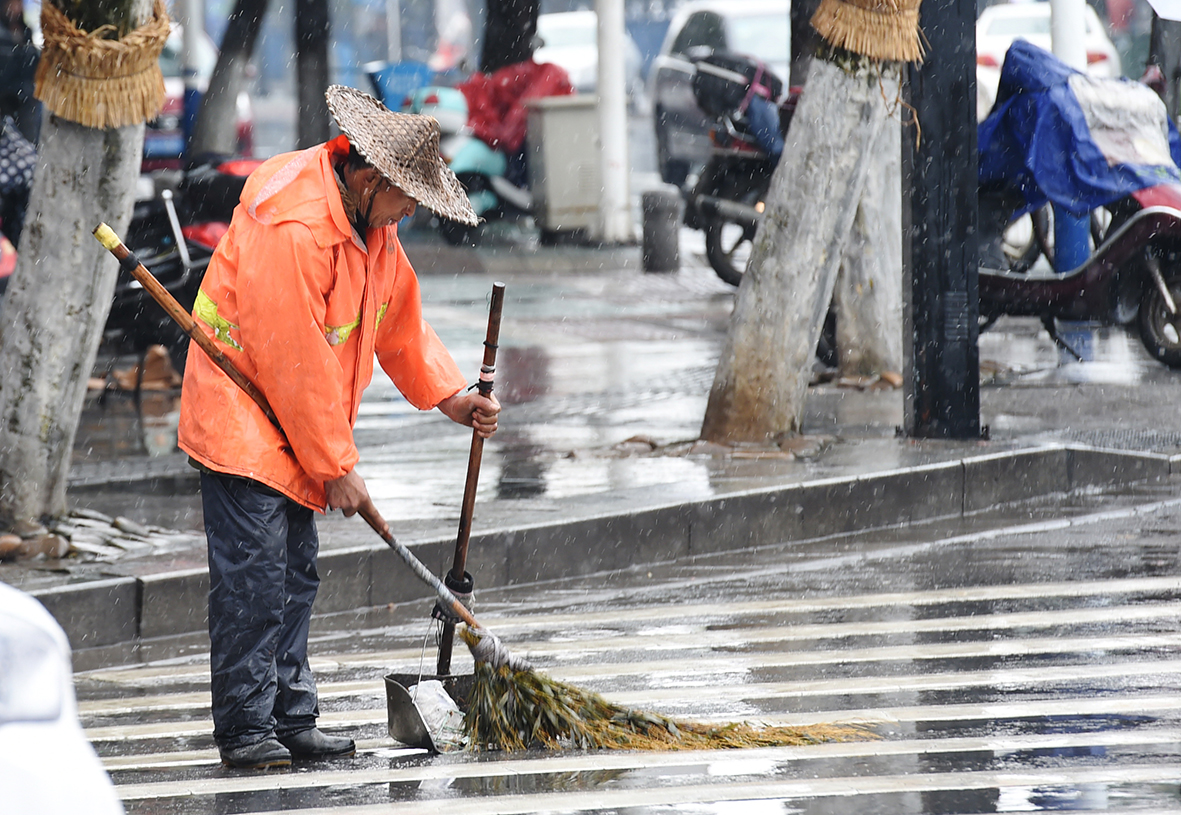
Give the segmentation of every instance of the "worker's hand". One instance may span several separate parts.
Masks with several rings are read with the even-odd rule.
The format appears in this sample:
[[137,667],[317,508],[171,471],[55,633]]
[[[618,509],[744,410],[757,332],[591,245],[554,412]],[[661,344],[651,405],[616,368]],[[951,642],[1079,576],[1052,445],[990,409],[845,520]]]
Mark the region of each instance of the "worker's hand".
[[368,519],[370,517],[379,518],[368,492],[363,478],[354,469],[342,477],[325,482],[325,491],[329,509],[340,509],[346,516],[350,517],[359,512]]
[[474,390],[472,391],[462,391],[440,402],[437,407],[453,421],[459,424],[472,427],[480,437],[488,439],[496,432],[498,425],[498,417],[501,407],[494,393],[486,397]]

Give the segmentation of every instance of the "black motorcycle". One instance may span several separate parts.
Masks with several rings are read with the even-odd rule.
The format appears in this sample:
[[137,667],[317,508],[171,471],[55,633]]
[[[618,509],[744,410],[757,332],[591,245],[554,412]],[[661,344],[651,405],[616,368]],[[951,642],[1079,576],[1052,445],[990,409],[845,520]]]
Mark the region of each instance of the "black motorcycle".
[[780,133],[786,135],[799,98],[799,88],[791,88],[786,97],[782,95],[782,82],[757,62],[746,57],[718,52],[696,61],[697,70],[693,83],[694,94],[701,109],[716,118],[717,125],[710,131],[711,153],[703,169],[685,192],[685,225],[705,232],[706,252],[711,266],[723,281],[736,286],[741,281],[757,226],[762,218],[764,202],[777,161],[761,147],[744,112],[752,81],[757,81],[767,86],[775,99],[783,97],[778,107]]
[[[212,155],[203,159],[185,172],[174,192],[167,189],[150,199],[137,202],[124,242],[184,308],[191,311],[208,262],[221,236],[226,230],[248,174],[261,162],[253,160],[226,160]],[[113,300],[104,331],[104,342],[116,350],[141,355],[152,345],[165,345],[175,368],[183,373],[189,338],[128,272],[120,269]]]

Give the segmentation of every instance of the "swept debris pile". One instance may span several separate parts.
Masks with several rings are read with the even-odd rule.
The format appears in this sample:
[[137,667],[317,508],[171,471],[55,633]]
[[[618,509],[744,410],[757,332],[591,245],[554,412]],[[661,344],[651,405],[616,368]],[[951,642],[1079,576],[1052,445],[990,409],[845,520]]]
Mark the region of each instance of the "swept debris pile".
[[12,560],[74,558],[85,561],[109,561],[129,556],[163,552],[179,548],[191,548],[204,542],[204,537],[200,533],[166,529],[158,526],[141,524],[124,517],[111,517],[93,510],[77,509],[64,518],[54,522],[48,527],[31,524],[20,525],[10,533],[0,534],[0,561]]

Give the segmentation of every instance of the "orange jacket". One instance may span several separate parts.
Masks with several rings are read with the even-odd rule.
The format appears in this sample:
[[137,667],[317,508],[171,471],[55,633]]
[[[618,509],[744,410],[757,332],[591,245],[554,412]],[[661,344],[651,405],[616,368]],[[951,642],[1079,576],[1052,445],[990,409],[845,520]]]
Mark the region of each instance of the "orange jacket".
[[372,379],[374,355],[409,403],[426,410],[465,387],[465,380],[441,341],[422,317],[418,281],[392,227],[369,230],[362,247],[346,217],[332,167],[332,157],[348,152],[348,140],[343,135],[324,145],[273,157],[249,177],[229,228],[209,264],[192,314],[233,363],[265,394],[287,435],[287,442],[256,405],[193,342],[185,367],[178,445],[194,459],[214,471],[245,476],[271,486],[301,504],[321,511],[325,505],[324,482],[347,474],[359,459],[352,432],[363,390]]

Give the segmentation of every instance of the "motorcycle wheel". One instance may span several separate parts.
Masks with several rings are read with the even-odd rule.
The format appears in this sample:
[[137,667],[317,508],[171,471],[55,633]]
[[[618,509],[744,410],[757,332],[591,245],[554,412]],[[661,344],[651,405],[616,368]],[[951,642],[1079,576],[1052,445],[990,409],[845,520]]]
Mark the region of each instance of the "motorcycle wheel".
[[[1181,316],[1174,318],[1169,315],[1164,299],[1156,286],[1151,284],[1146,287],[1139,311],[1139,330],[1141,339],[1145,347],[1154,358],[1171,368],[1181,368]],[[1181,277],[1172,277],[1165,282],[1176,304],[1181,302]]]
[[[706,253],[711,266],[722,281],[737,287],[742,279],[749,257],[757,227],[738,223],[720,216],[714,215],[706,218],[705,231]],[[754,204],[758,196],[758,192],[753,192],[742,198],[742,203]]]

